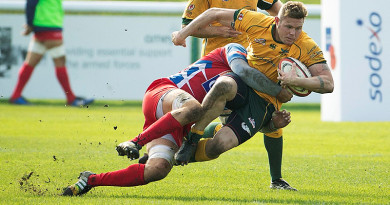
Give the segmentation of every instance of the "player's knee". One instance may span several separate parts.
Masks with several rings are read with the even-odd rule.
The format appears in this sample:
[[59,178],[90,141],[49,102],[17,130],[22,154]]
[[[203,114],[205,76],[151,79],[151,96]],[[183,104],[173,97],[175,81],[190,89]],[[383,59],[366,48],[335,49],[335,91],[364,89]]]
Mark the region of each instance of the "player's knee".
[[151,182],[161,180],[165,178],[169,173],[171,169],[171,165],[167,162],[164,160],[159,160],[159,162],[151,164],[148,164],[146,168],[149,173],[146,175],[148,176],[146,180],[149,182]]
[[225,76],[223,76],[219,78],[213,86],[212,90],[216,96],[234,96],[236,92],[237,88],[236,82],[232,78]]
[[192,103],[192,105],[190,106],[186,115],[187,119],[190,119],[191,122],[194,122],[200,120],[201,116],[202,118],[203,112],[204,112],[202,107],[200,103],[196,101],[197,102]]

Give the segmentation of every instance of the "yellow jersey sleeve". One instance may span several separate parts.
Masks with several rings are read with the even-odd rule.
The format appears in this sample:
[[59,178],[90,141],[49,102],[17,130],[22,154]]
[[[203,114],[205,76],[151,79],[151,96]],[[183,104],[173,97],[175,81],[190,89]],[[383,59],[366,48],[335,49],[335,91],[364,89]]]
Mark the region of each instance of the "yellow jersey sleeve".
[[187,25],[194,19],[209,8],[210,8],[210,4],[208,0],[189,0],[185,9],[182,16],[182,23],[183,25]]
[[[241,9],[245,8],[246,9],[256,11],[257,7],[258,0],[198,0],[189,0],[189,1],[185,10],[182,17],[182,25],[187,25],[194,19],[202,13],[208,9],[213,7],[220,8],[237,9]],[[224,38],[220,37],[210,38],[204,38],[202,46],[202,56],[206,55],[213,50],[217,48],[222,47],[230,43],[238,43],[247,48],[248,44],[245,33],[235,38]],[[221,26],[217,23],[213,23],[213,26]]]
[[293,57],[299,60],[305,65],[308,67],[315,64],[320,63],[326,63],[326,61],[323,55],[322,51],[315,41],[311,38],[303,31],[302,31],[301,35],[295,43],[291,50],[294,55]]

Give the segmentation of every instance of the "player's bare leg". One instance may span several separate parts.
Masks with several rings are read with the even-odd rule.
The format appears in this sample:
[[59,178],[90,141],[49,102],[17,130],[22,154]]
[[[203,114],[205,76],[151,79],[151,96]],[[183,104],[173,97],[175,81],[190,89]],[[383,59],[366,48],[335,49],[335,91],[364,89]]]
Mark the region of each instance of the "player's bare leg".
[[171,170],[173,165],[174,155],[178,148],[176,144],[167,139],[161,138],[154,140],[147,145],[147,149],[150,155],[150,158],[146,164],[133,164],[124,169],[105,173],[97,174],[87,171],[81,173],[78,181],[74,184],[64,189],[63,196],[76,196],[85,194],[94,187],[101,186],[116,186],[127,187],[143,185],[147,184],[151,182],[160,180],[165,178]]
[[151,141],[172,132],[180,127],[180,128],[189,123],[196,121],[201,117],[203,112],[201,104],[193,97],[185,91],[179,89],[175,89],[170,91],[163,97],[162,104],[162,110],[164,115],[155,122],[145,130],[138,136],[132,140],[121,143],[117,146],[117,151],[120,156],[127,156],[131,159],[135,159],[139,158],[139,151],[142,147],[142,146]]
[[[40,61],[43,57],[44,51],[41,51],[41,53],[35,52],[33,52],[29,50],[27,53],[26,58],[24,62],[19,71],[19,73],[17,83],[12,94],[10,98],[10,102],[14,104],[27,105],[32,104],[26,100],[22,95],[23,90],[25,86],[29,80],[36,66]],[[33,37],[31,40],[31,45],[35,40]]]
[[201,119],[195,123],[187,137],[188,139],[185,141],[176,154],[175,157],[176,162],[180,165],[184,165],[188,163],[190,159],[194,154],[199,140],[204,133],[204,129],[216,118],[222,113],[225,107],[227,101],[233,100],[237,93],[237,83],[233,78],[225,76],[220,76],[217,80],[211,89],[207,94],[203,100],[202,105],[204,113]]

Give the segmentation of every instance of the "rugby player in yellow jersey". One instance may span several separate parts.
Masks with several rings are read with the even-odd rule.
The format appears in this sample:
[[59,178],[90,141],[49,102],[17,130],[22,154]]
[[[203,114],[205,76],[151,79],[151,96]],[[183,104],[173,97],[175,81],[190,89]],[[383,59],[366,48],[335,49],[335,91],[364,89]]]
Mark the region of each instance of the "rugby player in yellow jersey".
[[[283,4],[278,0],[198,0],[189,0],[182,17],[182,29],[194,19],[209,8],[247,9],[248,10],[256,11],[258,9],[265,10],[272,16],[276,16]],[[218,23],[213,23],[206,27],[198,30],[191,36],[203,38],[202,49],[201,55],[203,56],[215,49],[226,45],[230,43],[238,43],[242,45],[246,48],[249,44],[245,34],[238,35],[234,30],[229,27],[223,27]],[[282,177],[281,170],[281,158],[282,144],[269,138],[268,136],[264,135],[264,143],[267,148],[269,160],[271,177],[271,181],[274,181],[272,188],[290,189],[290,186],[284,181],[278,180]],[[213,122],[208,125],[205,130],[206,134],[202,137],[212,137],[214,134],[210,134],[221,128],[221,123]],[[225,109],[220,118],[221,122],[225,123],[231,111]],[[180,153],[175,156],[180,158]]]
[[[172,37],[172,42],[176,45],[180,45],[185,46],[185,39],[200,29],[207,27],[210,23],[216,21],[220,23],[224,26],[230,26],[234,29],[241,32],[246,32],[249,44],[247,58],[250,66],[264,73],[267,77],[275,82],[280,81],[281,85],[285,86],[289,85],[303,87],[309,90],[319,93],[332,93],[334,87],[333,78],[319,46],[302,30],[307,11],[303,4],[300,2],[289,1],[283,5],[279,12],[277,17],[271,17],[264,14],[243,9],[236,10],[232,9],[214,8],[209,9],[196,18],[188,25],[180,31],[173,32]],[[222,131],[229,128],[224,127],[213,138],[204,143],[198,142],[204,146],[197,146],[196,155],[203,156],[201,160],[195,161],[204,161],[216,158],[224,152],[240,144],[238,138],[237,133]],[[285,57],[292,57],[298,59],[307,66],[313,77],[302,79],[297,77],[294,70],[288,73],[283,73],[278,77],[277,67],[280,60]],[[205,127],[219,114],[214,110],[216,106],[203,105],[207,101],[208,97],[207,95],[202,104],[203,107],[211,108],[206,113],[204,117],[194,125],[191,131],[191,135],[201,134]],[[270,138],[264,138],[265,141],[275,141],[272,143],[267,143],[271,146],[276,146],[279,148],[275,149],[265,146],[268,151],[271,149],[275,150],[280,149],[279,153],[281,158],[283,143],[281,128],[266,134]],[[270,106],[274,106],[278,111],[281,107],[281,103],[273,97],[261,92],[256,92],[258,97],[266,100]],[[271,188],[274,188],[274,178],[271,183]],[[296,190],[289,185],[287,189]],[[221,102],[213,102],[217,105]],[[251,82],[244,82],[249,85]],[[251,135],[255,134],[250,130]],[[277,181],[284,181],[281,178]],[[257,122],[251,122],[253,125]]]
[[[182,28],[189,24],[192,20],[208,9],[212,8],[245,9],[255,11],[259,8],[259,9],[266,10],[271,16],[276,16],[283,3],[278,0],[189,0],[186,8],[183,13],[182,18]],[[203,38],[202,50],[201,54],[203,56],[208,53],[217,48],[222,47],[230,43],[238,43],[242,45],[246,48],[248,46],[248,42],[245,34],[243,34],[233,38],[224,38],[232,34],[228,28],[225,30],[220,28],[221,25],[218,23],[214,23],[209,26],[198,30],[195,34],[191,35],[195,37]]]

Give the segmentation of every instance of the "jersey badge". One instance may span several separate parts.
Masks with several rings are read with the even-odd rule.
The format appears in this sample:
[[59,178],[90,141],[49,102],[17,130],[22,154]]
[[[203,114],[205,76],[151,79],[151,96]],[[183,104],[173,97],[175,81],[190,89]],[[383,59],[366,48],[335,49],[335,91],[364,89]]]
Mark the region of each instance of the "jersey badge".
[[244,15],[241,13],[240,13],[237,19],[240,21],[242,21]]
[[281,56],[285,56],[290,52],[288,51],[290,50],[281,48],[280,55]]
[[245,124],[247,123],[243,122],[242,122],[241,126],[243,130],[245,130],[250,136],[251,134],[249,127]]
[[190,11],[194,9],[195,7],[195,5],[194,4],[190,4],[188,7],[188,11],[189,9]]
[[275,50],[277,46],[276,44],[270,44],[270,46],[269,47],[273,50]]
[[255,128],[255,120],[251,118],[248,118],[248,119],[251,124],[253,129]]
[[257,39],[258,38],[254,39],[255,42],[263,45],[266,45],[266,39],[263,38]]

